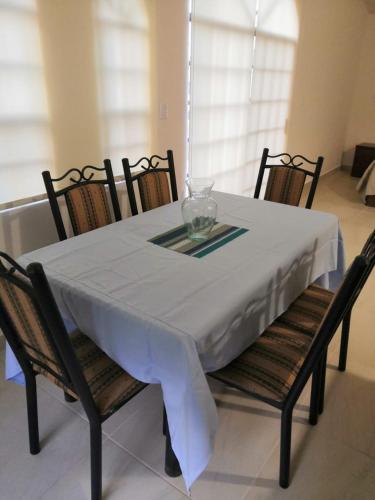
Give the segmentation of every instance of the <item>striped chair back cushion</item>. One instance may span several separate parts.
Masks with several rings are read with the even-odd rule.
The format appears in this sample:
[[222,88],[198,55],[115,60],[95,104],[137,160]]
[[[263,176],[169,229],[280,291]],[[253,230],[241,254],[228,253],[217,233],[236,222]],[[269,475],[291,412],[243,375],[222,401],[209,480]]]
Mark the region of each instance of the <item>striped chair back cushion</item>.
[[65,194],[68,211],[75,236],[109,224],[113,222],[112,216],[106,194],[105,186],[101,184],[93,183],[75,187]]
[[150,172],[138,178],[138,184],[143,212],[147,211],[169,203],[171,202],[171,199],[167,173],[162,171],[161,172],[153,171],[155,172]]
[[305,182],[306,175],[304,172],[284,166],[271,167],[266,189],[264,199],[270,201],[286,204],[294,206],[298,206],[299,204]]
[[52,377],[55,375],[59,378],[66,379],[59,360],[56,356],[50,341],[48,332],[45,330],[38,312],[32,300],[26,292],[19,287],[4,278],[0,277],[0,299],[12,324],[14,331],[26,354],[31,361],[35,360],[34,366],[37,371],[49,373]]

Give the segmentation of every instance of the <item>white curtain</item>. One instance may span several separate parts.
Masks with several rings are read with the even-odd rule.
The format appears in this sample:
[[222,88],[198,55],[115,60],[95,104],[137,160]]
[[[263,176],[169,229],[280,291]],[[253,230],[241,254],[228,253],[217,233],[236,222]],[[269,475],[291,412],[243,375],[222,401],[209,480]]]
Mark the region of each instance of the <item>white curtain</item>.
[[245,183],[249,183],[247,164],[247,134],[250,106],[251,70],[253,62],[253,41],[255,26],[256,0],[245,1],[239,0],[194,0],[192,14],[191,53],[191,67],[190,146],[189,169],[190,175],[198,177],[212,177],[215,181],[214,189],[229,192],[242,192]]
[[[255,43],[251,106],[251,134],[252,140],[250,144],[249,153],[253,158],[252,167],[252,182],[250,187],[252,192],[255,186],[263,148],[268,146],[271,154],[284,153],[289,103],[291,90],[294,62],[294,56],[298,33],[298,18],[294,0],[259,0]],[[264,184],[268,177],[264,176]]]
[[149,153],[150,145],[150,74],[149,31],[148,17],[143,0],[96,0],[98,55],[98,82],[100,91],[102,144],[104,156],[111,159],[115,175],[122,174],[121,159],[126,156],[135,162],[141,157]]
[[211,0],[193,0],[192,16],[191,59],[190,147],[189,168],[190,175],[199,177],[208,176],[215,180],[215,189],[245,195],[251,194],[255,186],[261,155],[264,147],[269,147],[272,152],[279,153],[283,151],[295,47],[298,34],[298,21],[294,0]]
[[45,85],[42,62],[39,31],[35,0],[1,0],[0,5],[0,162],[0,204],[29,197],[44,192],[41,171],[51,168],[52,151]]

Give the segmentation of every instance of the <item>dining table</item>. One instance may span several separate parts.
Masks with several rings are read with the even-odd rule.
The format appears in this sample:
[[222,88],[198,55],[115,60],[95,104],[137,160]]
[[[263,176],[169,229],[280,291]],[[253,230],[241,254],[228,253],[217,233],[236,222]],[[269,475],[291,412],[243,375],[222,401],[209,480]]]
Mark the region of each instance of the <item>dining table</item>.
[[[85,333],[110,357],[137,379],[150,384],[160,384],[168,420],[171,443],[188,490],[208,465],[213,452],[218,414],[207,380],[207,373],[223,367],[247,349],[278,316],[314,281],[334,291],[339,285],[344,274],[344,253],[338,218],[332,214],[215,191],[213,195],[218,205],[217,223],[238,229],[234,238],[218,237],[208,252],[182,253],[178,245],[163,246],[164,236],[182,225],[181,200],[22,255],[17,261],[24,266],[32,262],[42,263],[58,306],[65,321]],[[7,345],[6,360],[6,378],[20,381],[22,373],[13,354]]]

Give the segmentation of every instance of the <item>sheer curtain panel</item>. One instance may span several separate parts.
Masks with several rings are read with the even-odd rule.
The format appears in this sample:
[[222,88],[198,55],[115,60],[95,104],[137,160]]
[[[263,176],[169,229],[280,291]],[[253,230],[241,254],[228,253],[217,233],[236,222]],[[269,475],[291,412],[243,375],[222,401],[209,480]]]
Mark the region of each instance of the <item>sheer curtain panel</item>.
[[255,28],[256,0],[194,0],[192,6],[191,58],[190,111],[190,142],[189,169],[190,175],[197,177],[212,177],[215,181],[214,189],[235,193],[243,193],[249,183],[247,159],[247,131],[249,126],[250,112],[251,71],[253,62],[253,45]]
[[296,41],[298,34],[298,21],[294,0],[193,0],[192,7],[190,106],[189,163],[189,174],[198,177],[212,177],[215,181],[214,189],[247,196],[252,193],[255,186],[263,147],[268,147],[279,152],[283,149]]
[[[264,147],[268,147],[271,154],[278,154],[284,151],[287,129],[287,122],[293,75],[295,50],[298,37],[298,19],[295,0],[259,0],[256,31],[251,99],[250,139],[248,145],[248,157],[252,159],[252,171],[250,189],[252,194],[255,186],[261,158]],[[268,180],[268,170],[263,180],[264,187]]]
[[52,150],[45,83],[44,79],[36,4],[36,0],[1,0],[0,5],[0,208],[11,202],[34,196],[44,192],[41,172],[45,169],[50,169],[52,162]]

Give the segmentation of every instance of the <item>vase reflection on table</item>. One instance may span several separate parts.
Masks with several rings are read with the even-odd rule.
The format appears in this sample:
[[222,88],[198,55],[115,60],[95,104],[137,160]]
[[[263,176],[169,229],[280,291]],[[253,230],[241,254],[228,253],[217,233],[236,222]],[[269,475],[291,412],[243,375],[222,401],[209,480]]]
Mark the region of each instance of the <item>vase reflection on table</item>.
[[217,202],[210,196],[214,183],[213,179],[207,178],[189,178],[185,181],[189,191],[189,195],[183,200],[181,208],[184,222],[186,226],[189,239],[196,241],[205,241],[208,237],[211,230],[216,222],[217,210]]

